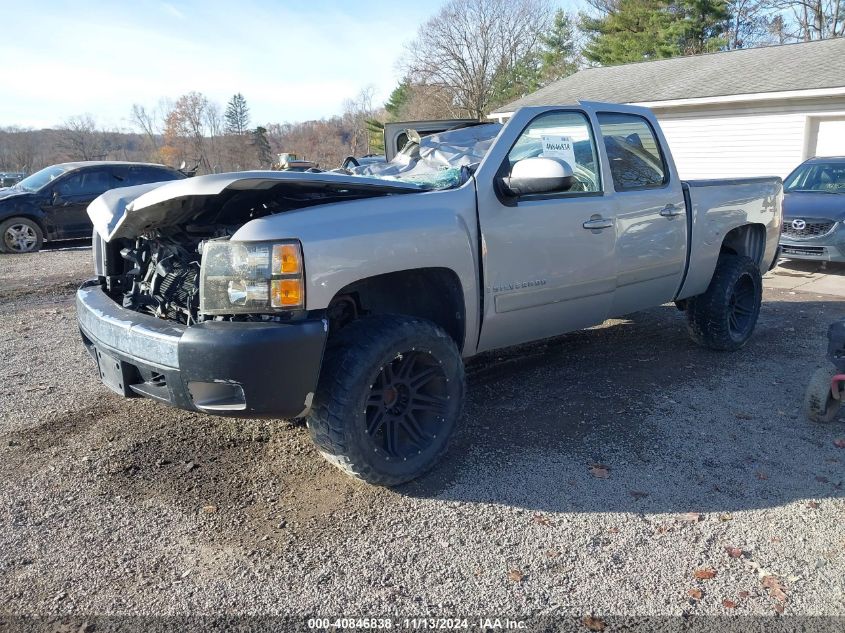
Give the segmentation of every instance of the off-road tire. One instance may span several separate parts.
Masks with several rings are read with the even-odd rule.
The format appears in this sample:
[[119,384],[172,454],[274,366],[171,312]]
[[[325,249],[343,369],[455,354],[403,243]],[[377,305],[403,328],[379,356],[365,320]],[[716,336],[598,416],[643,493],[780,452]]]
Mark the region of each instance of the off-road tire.
[[831,365],[816,370],[812,376],[805,392],[804,405],[804,413],[810,421],[821,423],[828,423],[834,420],[838,413],[841,406],[841,400],[836,400],[831,393],[831,379],[836,373],[836,368]]
[[[689,335],[696,343],[714,350],[727,351],[734,351],[744,346],[752,334],[758,317],[762,298],[762,276],[756,263],[750,257],[731,254],[721,254],[708,289],[702,294],[688,300],[686,308]],[[744,300],[748,297],[748,305],[742,308],[749,310],[749,314],[743,314],[742,328],[735,327],[738,317],[735,300],[741,294]]]
[[[36,222],[28,218],[22,217],[12,217],[0,223],[0,253],[15,254],[31,253],[39,251],[42,247],[44,238],[42,229]],[[6,234],[10,227],[21,225],[27,227],[34,235],[35,243],[27,250],[17,250],[6,243]]]
[[[393,486],[415,479],[431,468],[443,455],[460,421],[465,389],[464,368],[460,353],[451,337],[435,324],[423,319],[398,315],[376,315],[355,321],[329,338],[312,410],[306,421],[314,443],[327,460],[351,476],[375,485]],[[390,448],[378,444],[378,435],[371,433],[373,411],[371,403],[379,392],[377,384],[384,384],[385,367],[394,368],[413,356],[418,359],[419,367],[430,370],[442,404],[442,415],[429,413],[424,439],[431,444],[418,454],[400,459],[389,455]],[[410,434],[402,431],[404,439],[409,440]],[[384,424],[382,434],[386,438],[387,428]]]

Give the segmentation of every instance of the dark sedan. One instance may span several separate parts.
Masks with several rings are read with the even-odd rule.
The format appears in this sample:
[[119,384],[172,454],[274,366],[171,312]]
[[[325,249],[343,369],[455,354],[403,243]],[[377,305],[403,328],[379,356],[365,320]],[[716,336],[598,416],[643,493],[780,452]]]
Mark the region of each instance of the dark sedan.
[[141,163],[102,161],[87,161],[59,164],[44,168],[7,189],[0,190],[0,253],[23,253],[39,251],[44,241],[91,237],[92,225],[86,211],[88,204],[109,189],[186,178],[185,174],[164,165]]
[[845,157],[812,158],[801,164],[784,180],[783,227],[780,243],[782,255],[787,258],[838,262],[845,262]]

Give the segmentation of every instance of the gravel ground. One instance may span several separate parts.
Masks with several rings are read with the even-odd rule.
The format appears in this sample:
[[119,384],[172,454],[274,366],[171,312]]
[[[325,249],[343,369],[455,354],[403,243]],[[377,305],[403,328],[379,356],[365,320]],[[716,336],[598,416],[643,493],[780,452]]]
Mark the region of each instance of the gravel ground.
[[0,258],[0,613],[51,616],[87,614],[315,614],[322,615],[591,614],[664,615],[699,614],[793,614],[845,616],[845,451],[834,443],[845,436],[845,417],[827,426],[808,423],[799,410],[810,373],[824,362],[827,324],[845,315],[845,298],[768,289],[754,340],[739,353],[721,354],[699,349],[688,340],[682,314],[668,305],[553,340],[486,355],[470,363],[466,424],[443,466],[422,480],[391,491],[351,482],[317,456],[304,427],[282,422],[232,420],[178,411],[142,399],[124,400],[102,387],[77,336],[72,290],[90,271],[90,248]]

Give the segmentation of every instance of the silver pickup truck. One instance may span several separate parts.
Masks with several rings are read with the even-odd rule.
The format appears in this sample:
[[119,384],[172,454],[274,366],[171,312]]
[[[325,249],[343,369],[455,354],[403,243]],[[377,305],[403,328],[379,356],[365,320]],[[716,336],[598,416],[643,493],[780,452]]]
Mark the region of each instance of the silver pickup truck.
[[389,162],[345,172],[302,173],[248,172],[212,175],[164,184],[118,189],[102,195],[88,209],[95,226],[95,276],[77,291],[78,326],[105,384],[120,395],[146,397],[189,410],[239,417],[304,417],[321,454],[348,473],[373,484],[394,485],[419,476],[441,457],[461,418],[464,395],[464,360],[481,352],[557,335],[670,301],[686,312],[691,336],[698,343],[717,350],[736,350],[749,340],[761,306],[761,275],[775,260],[781,225],[782,182],[777,177],[681,182],[655,117],[645,108],[583,102],[576,105],[522,108],[504,125],[485,123],[421,137],[410,130],[408,145]]

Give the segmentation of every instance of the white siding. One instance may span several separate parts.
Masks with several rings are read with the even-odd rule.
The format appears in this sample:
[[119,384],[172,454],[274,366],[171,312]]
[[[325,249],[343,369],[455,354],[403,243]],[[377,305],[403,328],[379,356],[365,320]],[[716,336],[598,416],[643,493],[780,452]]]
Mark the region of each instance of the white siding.
[[655,110],[682,178],[688,179],[777,175],[783,177],[814,152],[815,144],[810,143],[811,122],[815,120],[814,115],[845,114],[845,97],[828,99],[770,102],[765,106],[701,106],[694,108],[661,108]]

